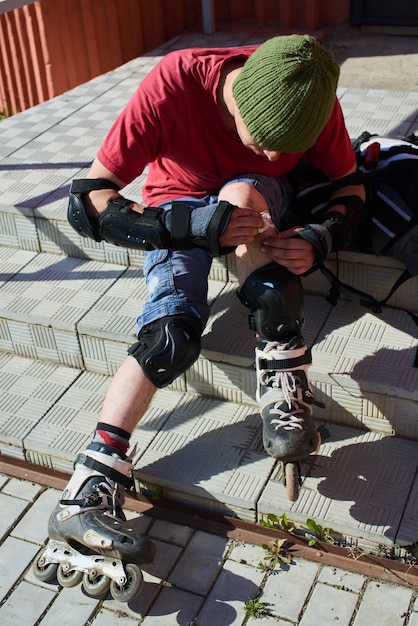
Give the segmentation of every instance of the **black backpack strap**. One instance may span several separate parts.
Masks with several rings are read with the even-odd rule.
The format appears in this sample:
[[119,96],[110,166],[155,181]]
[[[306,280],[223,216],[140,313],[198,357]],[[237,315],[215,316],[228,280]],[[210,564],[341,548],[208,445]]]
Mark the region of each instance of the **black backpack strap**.
[[[409,271],[405,269],[395,282],[387,296],[379,302],[384,306],[390,306],[392,305],[387,305],[387,302],[391,297],[396,290],[405,282],[411,278],[412,278],[412,276]],[[393,308],[399,308],[397,307],[390,307]]]
[[[412,311],[399,307],[387,304],[387,302],[400,286],[413,276],[405,269],[395,282],[386,297],[379,301],[371,295],[356,288],[342,281],[326,266],[322,265],[320,269],[331,285],[330,290],[326,300],[334,307],[341,295],[345,295],[348,299],[356,301],[361,305],[367,308],[375,314],[381,314],[384,307],[402,311],[408,314],[418,327],[418,315]],[[418,348],[413,366],[418,368]]]
[[350,300],[354,300],[374,313],[379,314],[382,312],[382,303],[372,296],[340,280],[329,268],[323,265],[320,268],[322,272],[331,284],[330,292],[326,298],[329,303],[334,307],[341,295],[346,295]]

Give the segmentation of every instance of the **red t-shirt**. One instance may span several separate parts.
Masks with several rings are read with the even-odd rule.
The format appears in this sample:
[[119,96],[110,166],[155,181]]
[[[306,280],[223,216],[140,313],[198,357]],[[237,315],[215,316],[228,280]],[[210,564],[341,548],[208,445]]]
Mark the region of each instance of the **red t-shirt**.
[[[274,176],[285,175],[291,171],[304,153],[281,154],[277,161],[271,163],[266,157],[257,155],[243,145],[236,134],[227,129],[222,119],[216,98],[217,85],[224,64],[235,58],[245,61],[258,46],[217,49],[191,49],[175,51],[165,56],[140,84],[130,101],[114,123],[97,155],[101,163],[118,178],[128,184],[141,174],[149,164],[149,171],[143,190],[143,201],[150,206],[181,197],[201,197],[207,194],[216,194],[225,182],[241,174],[258,173]],[[306,153],[309,161],[331,178],[343,177],[354,165],[355,157],[345,125],[340,105],[337,99],[330,118],[314,147]]]

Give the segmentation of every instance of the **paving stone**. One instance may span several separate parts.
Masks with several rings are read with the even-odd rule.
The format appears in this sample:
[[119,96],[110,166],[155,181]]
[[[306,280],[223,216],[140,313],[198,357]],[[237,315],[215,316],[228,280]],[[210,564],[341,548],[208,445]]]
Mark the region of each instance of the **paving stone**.
[[50,254],[39,254],[21,270],[13,280],[5,283],[1,288],[0,310],[4,327],[0,344],[0,348],[22,355],[52,361],[75,367],[84,367],[76,332],[76,325],[100,297],[123,272],[125,268],[114,264],[103,264],[85,259],[77,259]]
[[94,624],[94,626],[134,626],[138,624],[137,618],[132,618],[110,610],[102,609],[94,618],[91,624]]
[[184,551],[182,559],[176,566],[168,578],[169,583],[179,588],[202,595],[206,593],[220,570],[225,553],[228,546],[228,540],[221,537],[214,536],[198,530],[194,535],[192,539]]
[[71,473],[73,469],[73,464],[77,454],[88,445],[99,416],[100,411],[106,391],[110,382],[109,378],[90,372],[82,372],[63,392],[50,409],[29,433],[24,441],[26,452],[26,458],[31,462]]
[[153,525],[149,533],[150,538],[154,538],[158,540],[175,544],[181,546],[185,546],[190,539],[193,533],[192,529],[188,528],[188,527],[165,521],[161,520],[156,520]]
[[289,626],[289,622],[270,616],[266,616],[262,617],[257,617],[251,618],[246,622],[246,626]]
[[2,493],[0,493],[0,538],[9,532],[28,506],[28,502]]
[[[24,441],[26,459],[33,463],[72,473],[75,456],[90,443],[93,431],[97,423],[106,392],[111,381],[109,377],[91,372],[83,372],[62,395],[31,431]],[[136,453],[133,459],[134,466],[156,434],[162,427],[177,403],[182,399],[183,394],[167,389],[157,391],[147,411],[141,420],[140,425],[133,433],[131,440],[132,450],[136,447]]]
[[322,583],[327,583],[336,587],[341,587],[347,590],[359,593],[361,590],[365,582],[365,577],[359,574],[343,570],[339,568],[331,567],[326,566],[322,569],[318,578],[318,581]]
[[19,624],[19,626],[31,626],[36,623],[54,598],[55,593],[42,587],[35,586],[23,581],[16,588],[0,608],[0,623],[10,626]]
[[147,614],[142,623],[145,626],[168,626],[172,624],[192,624],[195,616],[204,600],[201,596],[173,588],[163,587],[151,609]]
[[266,551],[260,546],[253,545],[251,544],[243,543],[234,546],[228,558],[231,560],[256,567],[261,563],[259,562],[264,562],[264,558],[266,555]]
[[8,536],[0,546],[0,603],[10,590],[19,579],[22,573],[31,563],[39,548],[40,547],[26,541],[18,539]]
[[57,626],[58,623],[61,626],[85,626],[91,616],[97,607],[98,600],[91,598],[84,593],[81,586],[78,585],[72,588],[67,588],[63,589],[49,609],[46,616],[42,620],[42,626]]
[[352,626],[370,626],[372,614],[373,616],[373,621],[380,626],[403,626],[405,621],[405,615],[407,614],[412,596],[412,590],[402,587],[392,585],[385,583],[370,581],[367,586],[357,615]]
[[40,252],[38,233],[35,218],[19,214],[11,214],[8,206],[2,208],[0,215],[0,243],[2,246],[19,248],[26,251],[36,252]]
[[286,569],[279,570],[272,576],[268,578],[264,587],[261,600],[267,603],[272,614],[281,618],[297,622],[304,606],[309,593],[313,585],[319,570],[319,565],[308,561],[298,560],[289,565]]
[[338,621],[338,626],[349,626],[359,598],[357,594],[347,591],[341,590],[318,583],[314,589],[302,618],[299,622],[300,626],[320,626]]
[[43,488],[38,485],[22,479],[13,478],[0,490],[4,493],[27,501],[32,502],[42,489]]
[[58,493],[54,490],[45,490],[32,506],[28,512],[12,531],[14,537],[26,539],[35,543],[41,544],[47,539],[47,531],[48,521],[51,514],[56,505]]
[[264,576],[262,572],[256,570],[255,568],[228,560],[224,565],[200,612],[197,617],[197,623],[201,626],[213,626],[213,624],[227,624],[230,626],[240,626],[245,618],[246,614],[245,609],[245,603],[248,599],[256,596]]
[[414,366],[415,353],[418,346],[415,325],[406,313],[389,309],[378,317],[367,312],[356,303],[340,302],[332,311],[317,338],[313,350],[313,362],[310,375],[317,399],[325,404],[325,408],[315,408],[316,418],[339,423],[350,420],[350,425],[418,440],[418,428],[416,424],[416,391],[418,384],[418,370]]

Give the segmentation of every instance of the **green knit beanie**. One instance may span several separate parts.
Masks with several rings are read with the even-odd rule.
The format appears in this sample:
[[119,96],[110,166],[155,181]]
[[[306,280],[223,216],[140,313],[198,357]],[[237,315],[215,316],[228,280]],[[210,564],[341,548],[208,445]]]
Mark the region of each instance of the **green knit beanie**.
[[263,148],[281,152],[304,152],[313,146],[326,124],[334,106],[339,75],[339,67],[330,51],[325,50],[313,37],[306,35],[292,35],[275,37],[265,42],[248,58],[239,74],[233,83],[232,89],[236,104],[251,137]]

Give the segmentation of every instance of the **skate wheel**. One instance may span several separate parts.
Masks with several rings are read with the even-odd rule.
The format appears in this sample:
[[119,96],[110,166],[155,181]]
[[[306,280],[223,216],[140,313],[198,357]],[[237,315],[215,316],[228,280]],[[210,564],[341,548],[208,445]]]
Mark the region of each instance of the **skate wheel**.
[[284,469],[285,471],[285,481],[286,493],[287,497],[290,501],[294,502],[298,499],[300,486],[300,477],[298,464],[293,462],[287,462]]
[[59,584],[63,587],[68,588],[73,587],[79,584],[83,577],[83,572],[75,570],[71,570],[67,571],[65,565],[66,564],[61,563],[58,567],[57,572],[57,579]]
[[107,595],[110,585],[110,579],[105,575],[99,575],[101,574],[95,576],[90,573],[84,573],[83,578],[83,587],[86,593],[91,596],[98,598]]
[[127,579],[125,584],[120,585],[114,580],[111,581],[110,586],[110,592],[114,600],[122,602],[128,602],[136,598],[142,588],[143,580],[143,576],[139,566],[133,564],[124,565]]
[[55,578],[57,574],[58,564],[56,563],[52,563],[44,564],[45,560],[42,554],[33,562],[33,571],[36,578],[43,582],[48,582]]

